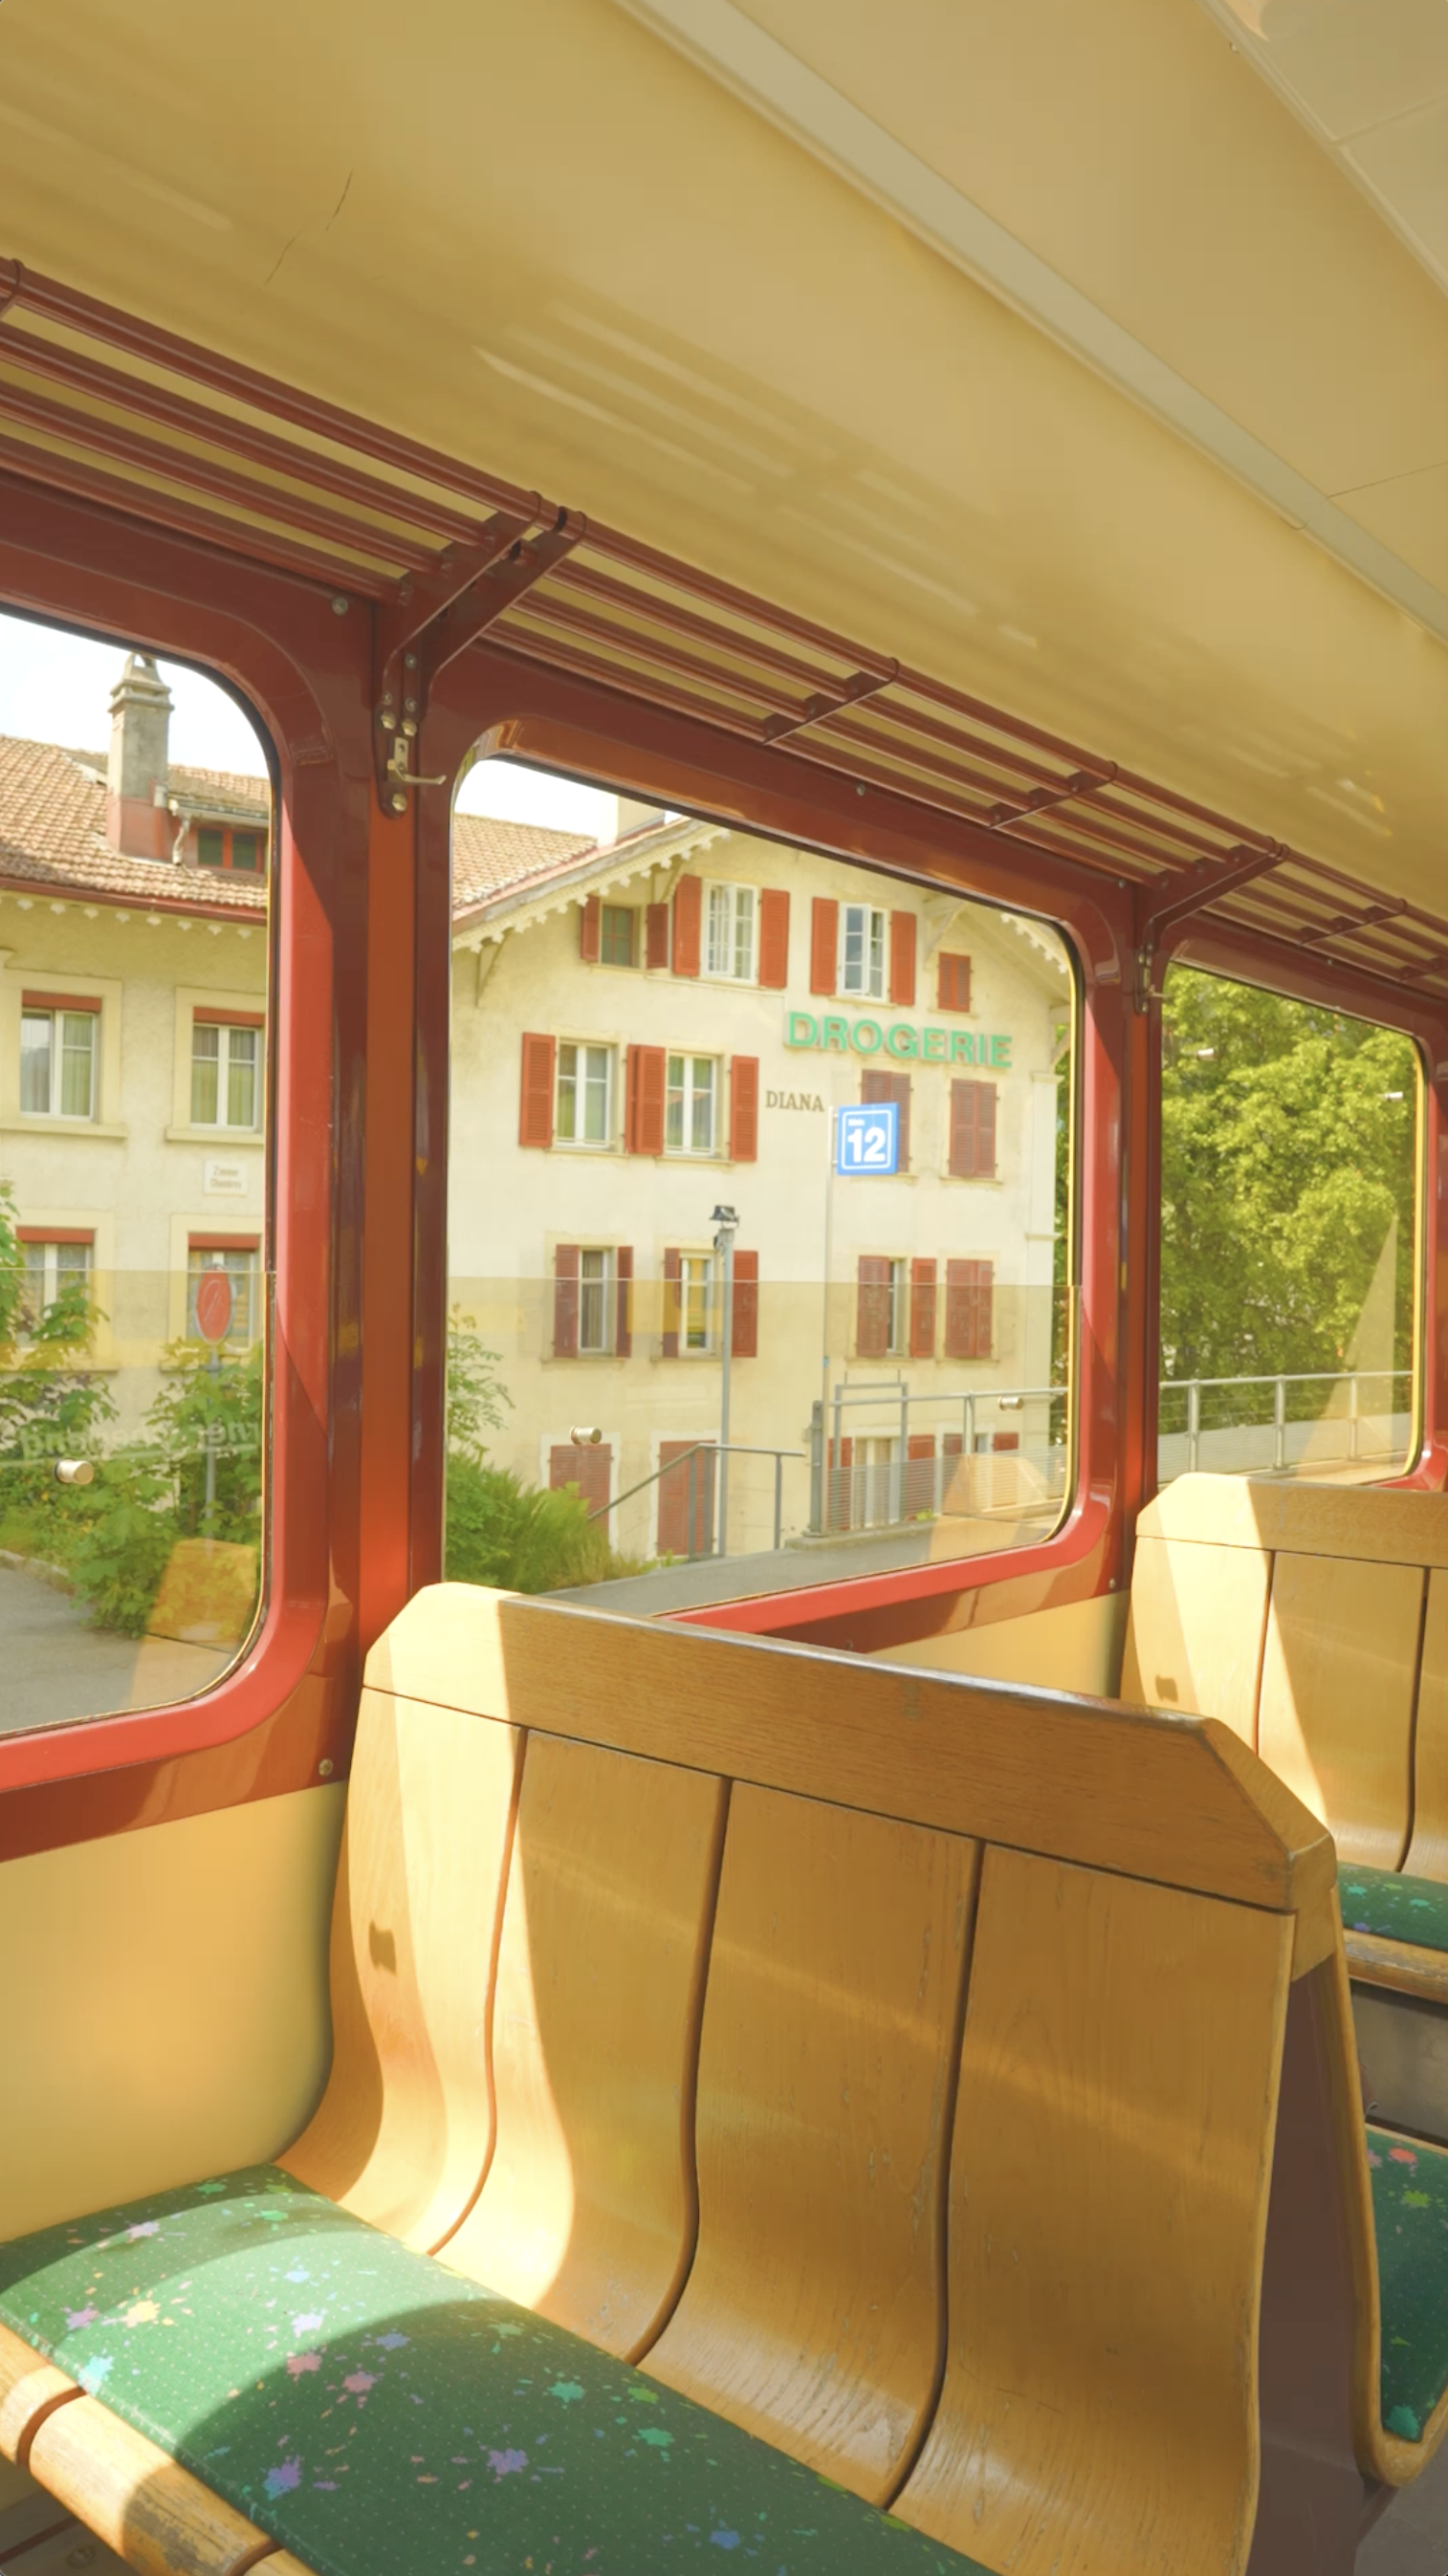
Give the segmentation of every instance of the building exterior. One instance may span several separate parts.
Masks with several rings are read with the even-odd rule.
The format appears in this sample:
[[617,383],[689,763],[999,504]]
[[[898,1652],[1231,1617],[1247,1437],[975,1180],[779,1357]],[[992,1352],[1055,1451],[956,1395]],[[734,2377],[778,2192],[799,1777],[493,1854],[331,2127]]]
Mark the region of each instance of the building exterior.
[[[720,1544],[720,1498],[705,1446],[721,1440],[726,1313],[729,1327],[728,1445],[729,1459],[728,1549],[768,1551],[781,1531],[837,1540],[845,1531],[1045,1509],[1065,1460],[1052,1452],[1051,1366],[1062,1345],[1055,1268],[1060,1087],[1072,1019],[1066,952],[1050,930],[953,897],[698,821],[640,813],[611,849],[562,854],[547,869],[455,908],[450,1256],[456,1301],[497,1354],[513,1407],[495,1450],[529,1480],[578,1482],[631,1556],[699,1554]],[[899,1173],[832,1172],[834,1111],[893,1100],[898,1114]],[[725,1301],[723,1209],[732,1209],[732,1300]]]
[[[1063,947],[1047,927],[714,825],[624,805],[611,843],[461,815],[455,820],[450,1255],[454,1304],[495,1357],[505,1419],[489,1450],[529,1483],[577,1483],[628,1555],[766,1551],[784,1540],[1046,1513],[1064,1461],[1049,1391],[1064,1348],[1056,1274],[1061,1078],[1069,1053],[1072,987]],[[84,1274],[99,1314],[91,1363],[112,1373],[123,1433],[144,1418],[168,1344],[200,1332],[199,1281],[219,1269],[230,1285],[229,1348],[243,1348],[263,1327],[267,783],[170,765],[167,692],[151,662],[133,654],[114,693],[108,756],[0,740],[0,1171],[14,1195],[36,1305]],[[899,1163],[875,1120],[854,1164],[834,1170],[835,1111],[893,1107]]]

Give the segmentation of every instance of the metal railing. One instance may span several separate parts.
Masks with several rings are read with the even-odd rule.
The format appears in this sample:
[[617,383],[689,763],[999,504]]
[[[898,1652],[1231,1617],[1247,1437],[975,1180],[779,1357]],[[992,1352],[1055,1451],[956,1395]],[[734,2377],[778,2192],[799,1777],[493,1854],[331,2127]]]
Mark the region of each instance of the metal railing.
[[895,1479],[898,1507],[889,1517],[905,1519],[904,1497],[911,1489],[908,1468],[925,1463],[907,1458],[911,1410],[916,1407],[959,1414],[962,1453],[975,1455],[981,1412],[1022,1413],[1028,1404],[1065,1402],[1069,1390],[1063,1386],[986,1389],[912,1390],[902,1378],[874,1381],[838,1381],[829,1400],[830,1433],[826,1455],[824,1400],[816,1398],[812,1404],[810,1431],[811,1487],[811,1529],[816,1535],[837,1525],[839,1517],[832,1509],[831,1483],[840,1471],[829,1463],[841,1460],[847,1412],[868,1409],[896,1413],[899,1427],[888,1435],[899,1439],[899,1457],[886,1472]]
[[[685,1525],[689,1561],[715,1554],[727,1556],[727,1505],[722,1498],[716,1545],[712,1528],[715,1485],[712,1462],[725,1455],[770,1457],[775,1461],[774,1486],[773,1545],[777,1552],[782,1544],[783,1466],[786,1459],[803,1459],[807,1453],[801,1450],[700,1440],[610,1500],[597,1506],[587,1515],[590,1521],[601,1519],[683,1467],[688,1467]],[[692,1541],[701,1498],[704,1506],[705,1546],[695,1549]],[[696,1482],[695,1461],[701,1458],[709,1462]]]
[[[1187,1473],[1198,1470],[1203,1433],[1202,1392],[1262,1387],[1274,1390],[1271,1423],[1235,1423],[1207,1426],[1208,1431],[1271,1429],[1273,1434],[1272,1470],[1279,1472],[1286,1470],[1289,1422],[1287,1388],[1308,1385],[1346,1386],[1348,1410],[1342,1418],[1348,1435],[1347,1456],[1352,1463],[1358,1460],[1363,1411],[1359,1390],[1364,1383],[1392,1388],[1401,1382],[1411,1390],[1412,1370],[1366,1369],[1349,1371],[1295,1372],[1236,1377],[1159,1380],[1159,1397],[1186,1395]],[[1322,1413],[1297,1418],[1314,1427],[1330,1417]]]

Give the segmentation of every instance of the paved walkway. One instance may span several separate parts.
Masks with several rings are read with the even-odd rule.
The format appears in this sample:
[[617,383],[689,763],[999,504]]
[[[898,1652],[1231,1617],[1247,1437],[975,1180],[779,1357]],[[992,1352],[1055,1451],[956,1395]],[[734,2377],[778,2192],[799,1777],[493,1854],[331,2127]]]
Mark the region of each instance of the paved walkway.
[[117,1711],[173,1703],[204,1688],[232,1659],[231,1652],[160,1639],[132,1640],[89,1626],[83,1606],[64,1588],[30,1569],[0,1562],[0,1733],[79,1721]]

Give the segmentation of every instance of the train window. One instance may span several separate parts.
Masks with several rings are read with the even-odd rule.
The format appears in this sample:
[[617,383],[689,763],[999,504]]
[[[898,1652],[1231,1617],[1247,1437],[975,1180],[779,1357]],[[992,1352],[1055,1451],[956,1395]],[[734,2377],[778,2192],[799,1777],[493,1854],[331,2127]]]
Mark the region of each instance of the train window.
[[[1064,1513],[1071,1446],[1069,1192],[1075,978],[1062,937],[1043,921],[674,812],[614,800],[496,761],[470,771],[455,816],[446,1571],[452,1577],[546,1589],[601,1586],[620,1608],[663,1609],[870,1576],[1017,1547],[1050,1533]],[[610,961],[636,966],[626,986],[596,970]]]
[[6,1731],[60,1724],[187,1699],[233,1664],[254,1623],[264,1579],[262,1476],[267,1275],[264,1259],[268,785],[263,748],[231,697],[195,673],[90,640],[0,618],[0,1639]]
[[1415,1447],[1420,1067],[1414,1044],[1399,1031],[1197,970],[1172,967],[1165,982],[1161,1218],[1159,1478],[1164,1482],[1189,1469],[1366,1481],[1403,1470]]

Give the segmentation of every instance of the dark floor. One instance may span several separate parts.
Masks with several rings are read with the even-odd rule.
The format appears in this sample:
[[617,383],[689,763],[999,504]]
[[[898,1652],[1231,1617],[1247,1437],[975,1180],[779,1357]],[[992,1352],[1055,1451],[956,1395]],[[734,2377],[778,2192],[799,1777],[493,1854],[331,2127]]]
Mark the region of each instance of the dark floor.
[[1360,2548],[1356,2576],[1448,2576],[1448,2449],[1446,2445],[1423,2477],[1400,2496]]

